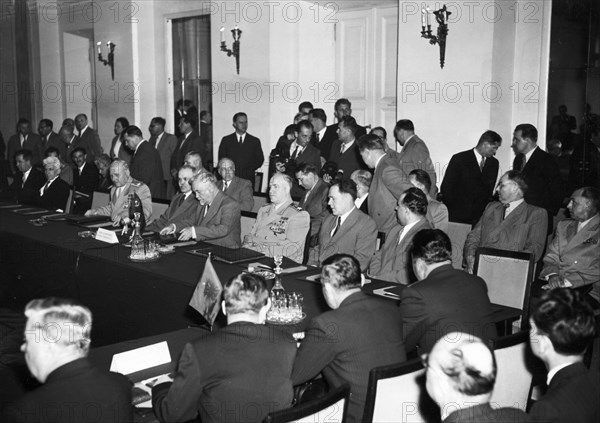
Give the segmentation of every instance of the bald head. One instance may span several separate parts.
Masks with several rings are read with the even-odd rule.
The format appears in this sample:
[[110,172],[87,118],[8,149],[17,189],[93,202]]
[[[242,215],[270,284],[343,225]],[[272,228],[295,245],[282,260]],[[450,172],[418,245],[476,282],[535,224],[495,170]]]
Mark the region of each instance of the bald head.
[[428,393],[443,410],[445,404],[454,403],[462,405],[464,404],[483,403],[489,402],[496,379],[496,363],[493,353],[480,338],[461,332],[453,332],[443,336],[435,345],[427,359],[427,376],[426,385]]
[[223,180],[228,182],[232,180],[235,175],[235,164],[231,159],[227,158],[222,158],[218,163],[218,169],[219,173]]

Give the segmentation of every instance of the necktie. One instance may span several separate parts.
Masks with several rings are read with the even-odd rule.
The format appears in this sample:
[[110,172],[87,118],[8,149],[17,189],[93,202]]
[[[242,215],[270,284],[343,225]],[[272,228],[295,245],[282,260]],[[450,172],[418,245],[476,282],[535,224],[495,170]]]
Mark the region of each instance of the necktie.
[[507,204],[503,204],[503,220],[506,219],[507,215],[508,215],[508,211],[510,207],[510,203],[505,203]]
[[398,245],[400,244],[402,237],[403,232],[405,228],[403,225],[400,230],[398,234]]
[[525,155],[523,154],[519,154],[516,158],[516,170],[521,171],[524,169],[526,162]]
[[50,181],[47,181],[44,186],[42,190],[41,196],[43,196],[45,193],[50,184]]
[[343,154],[345,151],[346,145],[344,144],[343,143],[340,150],[340,154]]
[[115,190],[114,201],[113,201],[115,204],[120,195],[121,191],[121,187],[119,187]]
[[341,216],[338,216],[337,220],[336,225],[331,234],[331,237],[335,236],[335,235],[338,231],[341,225]]
[[317,145],[320,141],[320,136],[318,132],[316,134],[316,139]]
[[223,184],[223,192],[226,192],[229,183],[226,181],[224,181]]
[[42,139],[42,142],[45,148],[47,145],[47,138],[45,135]]
[[204,218],[207,214],[208,208],[209,210],[209,206],[207,203],[204,208],[203,215]]
[[178,208],[182,205],[186,198],[185,195],[182,195],[179,200],[178,203],[177,208]]
[[241,135],[239,138],[239,144],[242,145],[243,141],[243,139]]
[[292,155],[291,159],[295,160],[297,156],[299,148],[299,146],[296,146],[296,147]]
[[24,173],[22,177],[22,188],[23,188],[25,183],[27,179],[27,174]]
[[25,143],[27,139],[27,138],[26,134],[25,136],[23,136],[21,144],[21,146],[22,148]]
[[480,162],[480,169],[483,173],[483,170],[485,165],[485,161],[486,161],[485,157],[482,157],[481,161]]

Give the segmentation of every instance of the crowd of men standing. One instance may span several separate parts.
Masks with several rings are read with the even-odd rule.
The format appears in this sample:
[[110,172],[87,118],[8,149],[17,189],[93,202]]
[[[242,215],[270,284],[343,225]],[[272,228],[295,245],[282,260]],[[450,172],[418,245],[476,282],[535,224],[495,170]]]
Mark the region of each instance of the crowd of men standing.
[[[130,224],[125,200],[134,194],[140,199],[146,220],[152,218],[152,198],[170,198],[168,210],[148,224],[148,230],[183,240],[204,240],[230,248],[244,247],[321,267],[324,298],[332,310],[314,318],[297,353],[281,341],[280,359],[268,359],[279,366],[278,381],[265,382],[265,393],[277,394],[280,408],[290,403],[290,385],[305,382],[321,372],[333,387],[347,381],[352,386],[348,421],[362,420],[368,369],[405,360],[408,352],[431,353],[431,364],[446,368],[437,361],[449,351],[461,350],[461,360],[478,350],[483,385],[475,412],[489,412],[489,392],[496,378],[493,355],[481,341],[497,337],[485,281],[472,273],[478,247],[531,253],[539,266],[539,276],[550,290],[558,288],[592,289],[588,303],[599,300],[600,263],[599,258],[600,195],[596,187],[581,187],[569,195],[563,191],[557,163],[537,145],[538,131],[531,123],[515,126],[511,145],[516,155],[511,169],[501,175],[495,155],[503,138],[491,129],[483,133],[471,149],[452,155],[443,179],[437,174],[426,143],[417,135],[413,121],[401,118],[392,130],[401,151],[389,148],[386,129],[379,126],[368,131],[356,122],[348,99],[335,102],[336,123],[327,125],[327,113],[305,101],[269,156],[268,203],[258,210],[252,229],[241,237],[241,211],[253,211],[255,176],[265,159],[260,139],[248,133],[248,114],[239,111],[232,118],[233,133],[220,140],[216,172],[205,169],[207,151],[193,115],[178,110],[178,137],[165,132],[165,119],[156,116],[149,125],[150,139],[146,140],[141,129],[121,117],[115,121],[115,135],[108,155],[103,155],[96,132],[88,126],[86,115],[77,115],[72,126],[65,120],[58,136],[52,132],[52,122],[44,119],[37,128],[42,138],[31,133],[28,122],[22,119],[9,143],[13,184],[6,192],[22,202],[60,210],[72,185],[79,213],[110,216],[115,226]],[[157,384],[153,404],[159,420],[185,420],[200,415],[207,421],[221,421],[224,416],[199,404],[207,373],[219,379],[218,368],[197,360],[216,352],[215,340],[210,338],[186,346],[180,365],[190,371],[177,373],[172,385]],[[226,283],[224,301],[230,327],[221,334],[227,339],[241,325],[263,323],[268,301],[263,279],[242,274]],[[530,323],[538,328],[547,348],[533,351],[552,369],[564,364],[554,340],[556,329],[550,328],[540,309]],[[404,286],[400,307],[366,295],[360,289],[364,276]],[[445,377],[439,372],[436,384],[426,389],[440,406],[452,398],[469,399],[469,389],[443,390]],[[447,231],[451,221],[472,227],[464,245],[452,245]],[[102,183],[111,190],[107,205],[90,209],[89,197]],[[442,340],[451,331],[467,332],[475,341],[451,347]],[[556,214],[565,203],[571,217],[560,222],[550,244],[546,245]],[[237,365],[241,384],[265,373]],[[463,270],[452,267],[453,248],[463,249]],[[569,306],[589,317],[589,306],[582,306],[579,292]],[[238,345],[229,359],[236,364],[246,347]],[[587,327],[581,336],[587,342],[594,333]],[[265,347],[255,342],[253,360]],[[247,399],[248,391],[243,388],[233,396]],[[336,327],[336,342],[331,341],[330,327]],[[65,156],[71,159],[72,166],[62,162]],[[538,405],[539,416],[548,412]],[[44,166],[45,177],[35,166]],[[583,355],[581,347],[572,356]]]

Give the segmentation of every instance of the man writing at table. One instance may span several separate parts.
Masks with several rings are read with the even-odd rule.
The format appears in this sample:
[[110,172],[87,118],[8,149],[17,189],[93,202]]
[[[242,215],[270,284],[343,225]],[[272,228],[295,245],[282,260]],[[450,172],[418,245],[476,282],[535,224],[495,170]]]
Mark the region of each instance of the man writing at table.
[[113,222],[113,226],[117,226],[129,223],[129,195],[137,194],[141,202],[145,218],[148,222],[152,213],[152,203],[150,190],[146,185],[132,178],[129,171],[129,166],[124,160],[115,160],[110,167],[109,172],[113,185],[110,191],[110,200],[108,205],[87,211],[84,216],[109,216]]
[[244,273],[229,280],[224,286],[222,308],[227,317],[227,326],[186,345],[183,351],[172,383],[162,383],[170,380],[164,375],[152,389],[152,400],[154,412],[160,422],[186,422],[199,417],[203,423],[220,422],[262,422],[269,412],[290,407],[293,396],[291,373],[296,353],[296,345],[290,333],[264,325],[266,314],[270,306],[269,293],[265,280],[261,276]]
[[178,172],[178,184],[181,192],[175,195],[166,211],[157,219],[152,222],[146,229],[149,231],[159,232],[167,226],[186,216],[191,213],[195,213],[198,202],[192,190],[191,181],[194,175],[194,169],[190,166],[184,164]]
[[216,176],[205,172],[200,172],[192,178],[192,188],[199,202],[195,212],[186,214],[160,231],[161,235],[169,235],[181,230],[179,241],[186,241],[192,239],[205,240],[217,245],[232,248],[239,248],[241,243],[241,213],[239,204],[216,187]]

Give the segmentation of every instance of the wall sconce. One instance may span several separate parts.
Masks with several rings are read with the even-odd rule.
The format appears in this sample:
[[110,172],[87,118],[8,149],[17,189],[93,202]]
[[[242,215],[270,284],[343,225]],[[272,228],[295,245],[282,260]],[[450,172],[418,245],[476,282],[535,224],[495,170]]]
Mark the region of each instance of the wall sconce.
[[106,44],[108,48],[108,54],[107,59],[104,59],[102,55],[102,50],[101,45],[103,44],[99,41],[97,44],[98,60],[106,66],[110,66],[112,79],[114,82],[114,50],[117,45],[109,41]]
[[234,40],[233,43],[233,49],[231,50],[226,47],[225,34],[224,35],[225,28],[223,27],[220,28],[221,38],[221,51],[226,52],[228,56],[234,56],[236,60],[236,67],[237,73],[239,76],[240,66],[240,39],[242,31],[236,26],[235,28],[231,30],[232,35]]
[[[440,54],[440,65],[442,69],[444,68],[445,60],[446,40],[448,32],[448,17],[451,13],[447,9],[445,4],[443,8],[433,12],[436,18],[437,24],[438,22],[437,36],[433,35],[432,34],[430,19],[431,12],[429,8],[423,9],[421,19],[422,26],[421,37],[428,39],[431,45],[439,44]],[[425,28],[427,25],[427,31]]]

